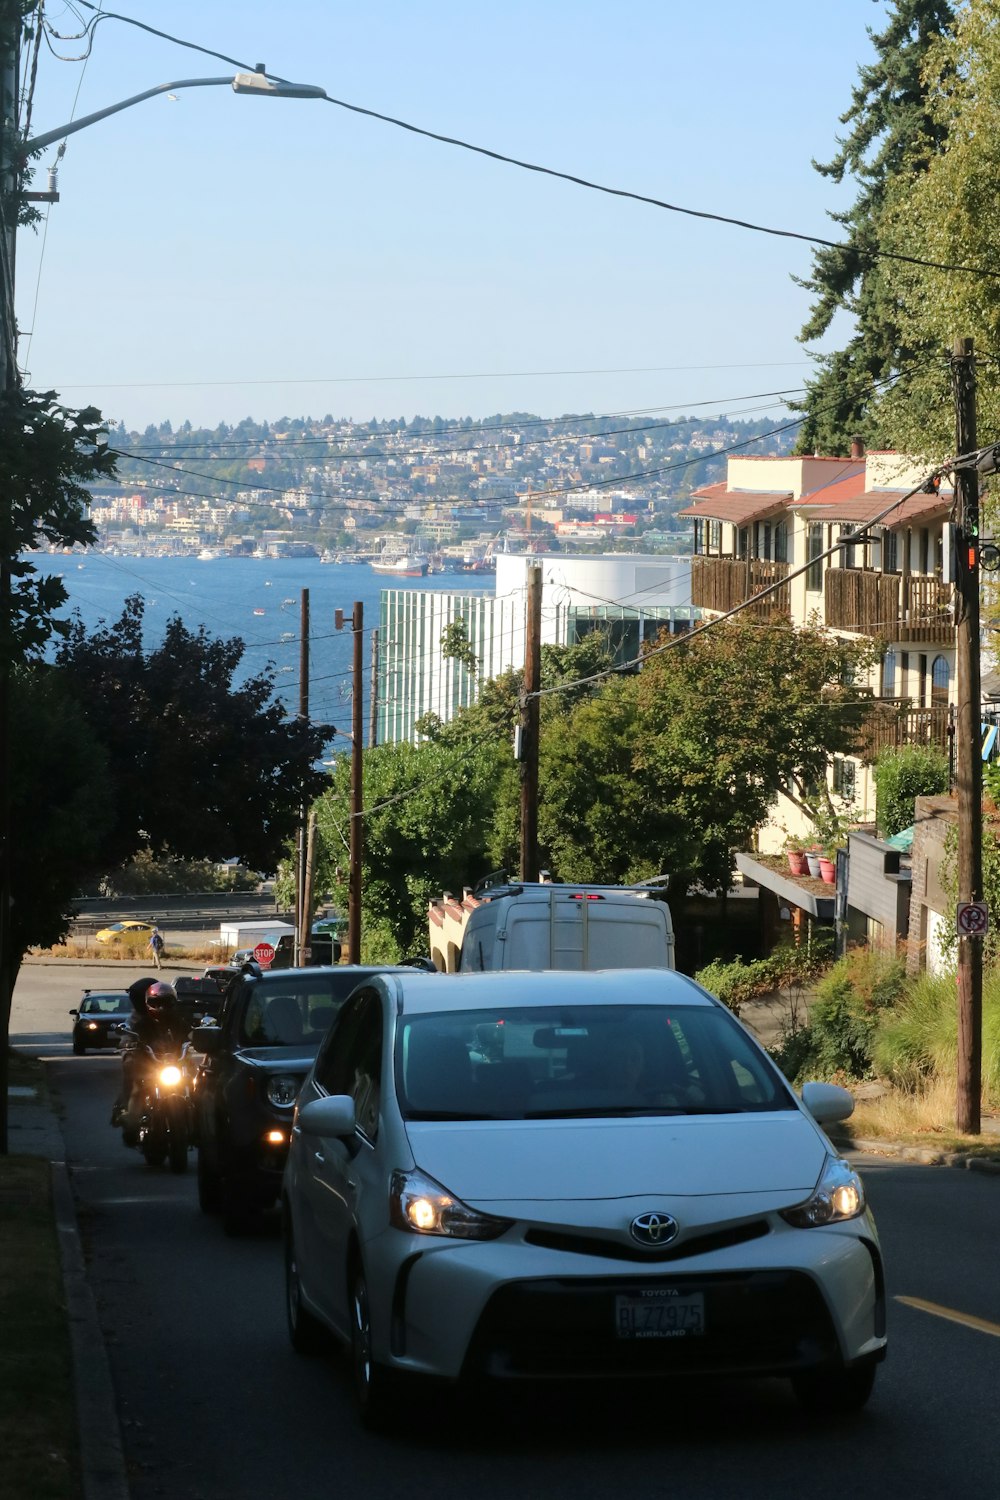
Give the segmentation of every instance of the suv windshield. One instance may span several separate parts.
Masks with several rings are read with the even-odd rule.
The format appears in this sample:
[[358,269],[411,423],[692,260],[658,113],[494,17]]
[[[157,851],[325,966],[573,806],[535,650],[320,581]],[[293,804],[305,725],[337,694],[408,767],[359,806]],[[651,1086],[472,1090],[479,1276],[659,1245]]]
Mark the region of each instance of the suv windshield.
[[780,1074],[727,1013],[714,1008],[616,1005],[437,1013],[404,1017],[397,1031],[395,1065],[399,1102],[405,1119],[534,1119],[624,1115],[708,1114],[795,1109],[795,1105]]

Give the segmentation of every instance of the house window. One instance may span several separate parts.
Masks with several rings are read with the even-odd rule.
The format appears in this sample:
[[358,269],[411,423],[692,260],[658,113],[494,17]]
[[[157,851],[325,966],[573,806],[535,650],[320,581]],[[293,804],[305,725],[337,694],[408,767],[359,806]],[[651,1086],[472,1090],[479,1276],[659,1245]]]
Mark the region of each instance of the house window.
[[895,573],[899,571],[898,562],[898,536],[896,532],[887,530],[883,534],[883,552],[884,572]]
[[722,532],[722,522],[710,519],[707,523],[707,542],[706,551],[716,555],[721,555]]
[[[842,567],[850,569],[856,569],[858,565],[857,560],[857,543],[853,543],[844,547],[841,554],[842,560]],[[856,528],[851,525],[841,525],[839,529],[839,537],[842,538],[853,533]]]
[[948,662],[943,656],[937,656],[933,662],[931,677],[931,707],[944,706],[948,704],[950,673]]
[[823,529],[821,523],[810,522],[807,529],[807,562],[809,566],[806,576],[806,590],[812,592],[821,592],[823,585],[823,568],[820,558],[823,551]]
[[783,563],[788,563],[788,537],[787,524],[784,520],[775,525],[774,534],[774,560]]
[[886,698],[896,697],[896,653],[890,649],[886,651],[883,661],[883,677],[882,696]]
[[745,561],[748,555],[749,541],[749,528],[740,528],[738,531],[738,555],[739,559]]
[[840,756],[835,756],[833,760],[832,775],[832,788],[835,794],[841,797],[845,802],[854,803],[856,792],[856,765],[854,761]]
[[695,554],[702,554],[704,551],[704,529],[702,519],[694,519],[694,533],[693,550]]

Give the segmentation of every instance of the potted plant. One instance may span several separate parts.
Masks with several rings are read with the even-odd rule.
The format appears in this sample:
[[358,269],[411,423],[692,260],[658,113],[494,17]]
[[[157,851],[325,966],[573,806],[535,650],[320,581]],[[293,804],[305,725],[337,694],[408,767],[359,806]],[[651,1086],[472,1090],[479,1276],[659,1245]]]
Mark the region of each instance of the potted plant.
[[820,878],[821,872],[820,866],[821,856],[821,850],[819,844],[813,843],[804,852],[804,857],[806,862],[808,874],[813,878]]
[[806,857],[802,845],[802,841],[800,837],[789,834],[786,838],[784,847],[790,871],[794,875],[800,876],[807,873]]

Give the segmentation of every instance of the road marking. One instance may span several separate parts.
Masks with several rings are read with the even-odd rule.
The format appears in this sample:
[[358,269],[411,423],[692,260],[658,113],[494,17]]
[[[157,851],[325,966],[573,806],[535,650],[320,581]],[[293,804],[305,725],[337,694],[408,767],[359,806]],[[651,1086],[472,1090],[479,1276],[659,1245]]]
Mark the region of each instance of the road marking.
[[996,1337],[1000,1337],[1000,1324],[936,1304],[923,1299],[905,1296],[897,1296],[893,1299],[902,1304]]

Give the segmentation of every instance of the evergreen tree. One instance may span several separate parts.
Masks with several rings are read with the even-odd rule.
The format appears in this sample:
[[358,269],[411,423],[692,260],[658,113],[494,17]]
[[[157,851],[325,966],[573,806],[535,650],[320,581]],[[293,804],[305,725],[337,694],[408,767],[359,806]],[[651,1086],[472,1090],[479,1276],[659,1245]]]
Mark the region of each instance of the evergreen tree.
[[875,61],[860,68],[850,107],[840,118],[850,131],[838,141],[838,153],[826,164],[814,163],[816,170],[839,185],[847,175],[858,183],[859,193],[852,207],[830,215],[844,229],[842,244],[815,250],[812,277],[798,281],[814,296],[810,315],[799,336],[806,343],[824,336],[839,310],[855,317],[856,329],[844,349],[817,356],[817,375],[807,383],[807,396],[793,408],[807,413],[798,442],[798,452],[847,453],[855,432],[869,443],[884,441],[870,407],[873,384],[886,378],[914,356],[901,337],[895,312],[894,279],[898,264],[870,255],[881,243],[880,218],[887,190],[898,172],[921,172],[944,142],[942,125],[931,115],[922,70],[930,45],[953,28],[954,9],[949,0],[893,0],[884,30],[868,29],[877,54]]

